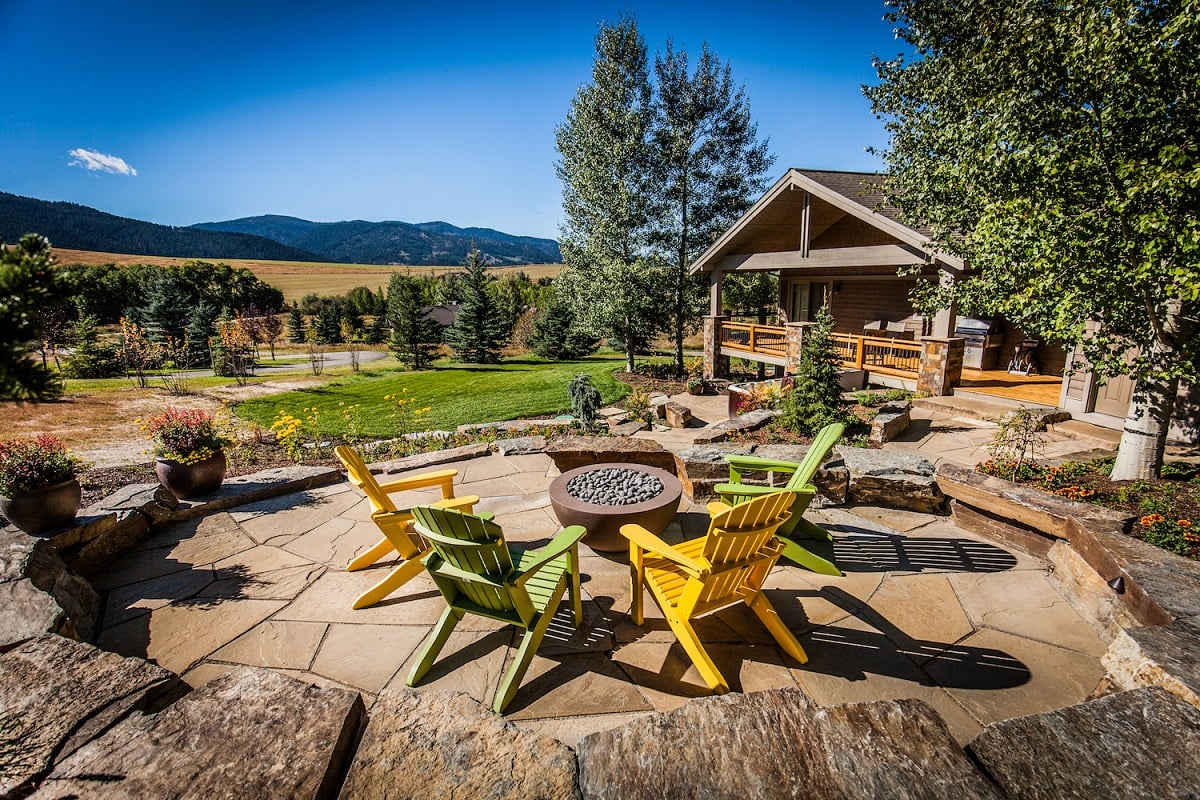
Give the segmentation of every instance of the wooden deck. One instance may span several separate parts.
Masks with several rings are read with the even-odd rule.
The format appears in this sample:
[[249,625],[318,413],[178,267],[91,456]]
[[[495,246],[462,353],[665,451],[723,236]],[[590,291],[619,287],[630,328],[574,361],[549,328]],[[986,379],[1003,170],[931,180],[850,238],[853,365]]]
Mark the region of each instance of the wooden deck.
[[1011,374],[1004,370],[983,370],[963,369],[962,380],[958,388],[965,391],[1029,402],[1056,408],[1059,402],[1062,380],[1061,376],[1035,375],[1028,376]]

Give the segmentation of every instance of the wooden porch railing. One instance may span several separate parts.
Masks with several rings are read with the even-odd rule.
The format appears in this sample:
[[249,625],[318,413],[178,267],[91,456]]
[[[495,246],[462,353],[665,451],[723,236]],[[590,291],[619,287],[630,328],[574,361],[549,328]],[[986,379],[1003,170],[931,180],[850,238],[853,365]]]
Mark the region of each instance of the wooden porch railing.
[[922,344],[914,341],[838,333],[833,333],[832,338],[836,349],[843,364],[860,369],[885,369],[914,375],[920,372]]
[[758,353],[786,359],[787,353],[786,330],[782,327],[737,323],[723,323],[720,327],[720,347],[752,353]]
[[[922,348],[921,343],[908,340],[838,333],[833,333],[832,338],[842,364],[848,367],[891,371],[914,376],[919,373]],[[745,353],[751,358],[756,354],[786,359],[788,354],[786,329],[782,327],[727,322],[720,325],[720,348]]]

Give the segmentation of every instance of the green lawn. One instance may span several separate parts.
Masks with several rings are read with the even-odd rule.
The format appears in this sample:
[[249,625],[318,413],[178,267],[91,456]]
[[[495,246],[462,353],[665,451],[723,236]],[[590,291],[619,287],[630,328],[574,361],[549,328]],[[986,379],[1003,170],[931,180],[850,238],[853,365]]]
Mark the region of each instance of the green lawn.
[[440,361],[434,370],[415,372],[387,369],[365,369],[362,373],[333,381],[323,387],[250,400],[234,406],[237,416],[268,428],[282,410],[302,419],[312,415],[306,409],[316,408],[316,428],[323,435],[340,436],[348,433],[347,415],[351,415],[359,436],[388,438],[404,431],[398,431],[395,400],[384,400],[386,395],[405,396],[415,401],[410,407],[429,407],[422,428],[453,430],[458,425],[558,414],[570,412],[567,384],[577,374],[587,373],[607,404],[622,398],[629,388],[611,377],[611,373],[622,366],[621,358],[600,357],[570,362],[542,362],[529,358],[510,359],[496,365],[472,365]]

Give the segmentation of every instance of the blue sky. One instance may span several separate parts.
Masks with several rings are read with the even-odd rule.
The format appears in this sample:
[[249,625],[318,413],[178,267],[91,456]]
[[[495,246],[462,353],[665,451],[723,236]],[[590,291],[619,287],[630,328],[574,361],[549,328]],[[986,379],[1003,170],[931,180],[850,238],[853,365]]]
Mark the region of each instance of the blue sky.
[[742,2],[512,3],[297,2],[0,0],[0,190],[43,199],[71,201],[121,215],[175,226],[270,213],[316,220],[444,220],[456,225],[492,227],[515,234],[555,237],[561,215],[561,188],[554,174],[554,133],[578,87],[589,79],[597,24],[633,12],[652,54],[671,39],[695,57],[706,40],[745,86],[755,120],[777,156],[772,180],[790,167],[872,170],[880,165],[865,149],[886,144],[882,126],[871,114],[858,86],[874,79],[870,56],[893,57],[900,51],[880,2]]

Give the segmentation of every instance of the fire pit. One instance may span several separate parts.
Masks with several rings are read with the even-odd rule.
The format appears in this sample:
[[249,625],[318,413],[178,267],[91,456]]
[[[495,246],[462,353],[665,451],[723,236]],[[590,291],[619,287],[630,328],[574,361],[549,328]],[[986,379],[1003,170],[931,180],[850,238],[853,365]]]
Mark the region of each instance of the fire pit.
[[682,490],[679,480],[670,473],[658,468],[628,463],[602,463],[582,466],[564,473],[553,481],[549,490],[551,504],[559,520],[564,526],[577,524],[586,527],[588,532],[583,541],[594,550],[606,552],[628,551],[628,543],[620,533],[620,526],[630,523],[637,523],[660,535],[672,520],[678,508]]

